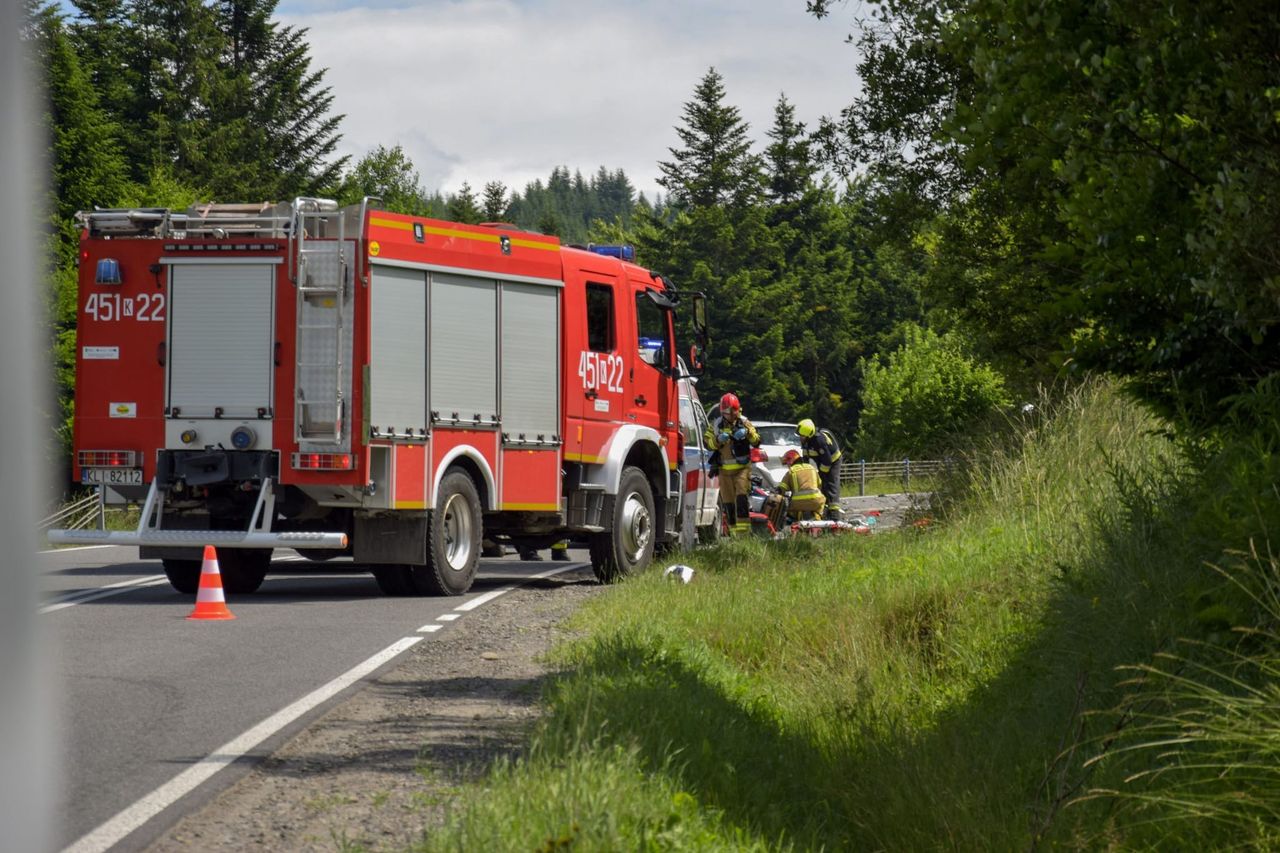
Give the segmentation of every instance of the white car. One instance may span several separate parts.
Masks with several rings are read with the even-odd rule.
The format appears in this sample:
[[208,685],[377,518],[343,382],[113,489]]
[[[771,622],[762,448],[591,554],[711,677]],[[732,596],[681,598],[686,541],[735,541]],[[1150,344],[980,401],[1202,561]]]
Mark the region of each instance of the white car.
[[[709,469],[712,453],[703,447],[703,436],[709,423],[697,393],[694,376],[679,379],[679,408],[680,424],[683,441],[683,457],[680,469],[682,480],[682,509],[683,517],[681,546],[689,549],[698,541],[715,541],[722,531],[718,479],[710,476]],[[680,360],[681,375],[685,375],[684,362]]]
[[797,431],[797,424],[767,421],[752,421],[761,439],[759,449],[765,458],[760,460],[753,460],[754,471],[762,473],[762,479],[766,479],[765,486],[767,490],[780,482],[787,470],[782,461],[783,455],[789,450],[794,449],[801,452],[801,438]]

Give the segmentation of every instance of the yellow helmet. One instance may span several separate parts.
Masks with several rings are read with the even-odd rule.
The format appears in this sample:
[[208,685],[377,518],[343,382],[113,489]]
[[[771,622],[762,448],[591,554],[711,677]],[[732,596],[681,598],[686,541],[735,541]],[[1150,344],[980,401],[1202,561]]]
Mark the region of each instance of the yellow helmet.
[[797,426],[797,431],[799,435],[806,438],[815,435],[816,431],[816,427],[814,423],[810,418],[800,420]]

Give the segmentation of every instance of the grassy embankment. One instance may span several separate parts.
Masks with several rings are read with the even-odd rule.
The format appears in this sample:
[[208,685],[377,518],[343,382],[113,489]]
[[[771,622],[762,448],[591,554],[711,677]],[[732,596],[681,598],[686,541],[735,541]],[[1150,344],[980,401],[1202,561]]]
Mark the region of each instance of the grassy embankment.
[[[907,489],[902,479],[886,477],[868,478],[861,495],[872,496],[903,493],[907,491],[914,493],[925,493],[934,491],[942,485],[943,478],[930,475],[919,476],[913,475],[910,479],[910,489]],[[842,497],[860,497],[860,485],[855,482],[842,485],[841,492]]]
[[1023,433],[1015,451],[989,453],[956,505],[931,526],[888,535],[783,542],[738,541],[680,558],[698,570],[689,586],[667,581],[655,570],[629,581],[587,606],[577,619],[586,636],[557,652],[564,673],[548,691],[548,714],[524,760],[497,768],[483,785],[464,790],[447,827],[422,841],[420,850],[883,849],[1027,850],[1042,846],[1195,849],[1280,842],[1274,809],[1279,801],[1275,638],[1233,634],[1230,625],[1275,625],[1280,607],[1250,598],[1276,577],[1276,562],[1228,555],[1278,527],[1275,442],[1218,446],[1209,477],[1200,477],[1156,431],[1162,426],[1104,386],[1073,394]]

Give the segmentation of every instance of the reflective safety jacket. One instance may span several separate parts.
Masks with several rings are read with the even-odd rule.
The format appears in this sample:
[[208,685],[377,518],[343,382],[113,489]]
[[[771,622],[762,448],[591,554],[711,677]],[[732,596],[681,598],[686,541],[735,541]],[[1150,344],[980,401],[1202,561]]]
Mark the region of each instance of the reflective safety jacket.
[[802,460],[794,463],[783,477],[778,486],[779,491],[791,491],[793,500],[821,496],[819,472],[811,463]]
[[[718,453],[720,470],[730,471],[747,467],[750,463],[750,448],[760,445],[760,436],[749,420],[739,415],[737,419],[731,422],[726,422],[723,417],[718,417],[715,422],[710,424],[704,434],[704,443],[708,449]],[[734,438],[734,434],[740,428],[745,429],[746,435],[741,439]],[[721,436],[727,436],[722,441]]]
[[828,429],[820,429],[812,436],[802,439],[801,446],[806,457],[815,464],[820,472],[824,474],[828,473],[835,462],[841,458],[841,451],[833,434]]

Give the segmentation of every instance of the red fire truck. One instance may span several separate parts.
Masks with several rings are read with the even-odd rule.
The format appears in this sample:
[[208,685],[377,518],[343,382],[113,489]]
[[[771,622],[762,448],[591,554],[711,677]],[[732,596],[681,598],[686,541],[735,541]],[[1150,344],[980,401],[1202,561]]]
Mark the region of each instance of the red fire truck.
[[483,539],[536,549],[566,538],[588,542],[594,572],[606,582],[650,563],[655,547],[680,541],[683,439],[679,426],[674,312],[681,301],[692,304],[693,364],[708,341],[702,294],[681,298],[668,279],[631,262],[627,247],[575,247],[504,224],[473,226],[385,212],[372,199],[346,207],[317,198],[270,205],[198,205],[181,212],[165,209],[94,210],[81,215],[74,477],[99,486],[107,501],[142,505],[136,531],[51,531],[53,542],[138,545],[142,558],[160,558],[173,587],[188,594],[197,588],[202,545],[216,545],[225,588],[250,593],[261,585],[276,547],[321,560],[345,553],[371,570],[387,595],[462,594],[473,584]]

